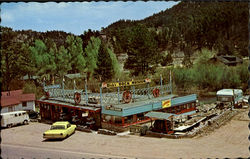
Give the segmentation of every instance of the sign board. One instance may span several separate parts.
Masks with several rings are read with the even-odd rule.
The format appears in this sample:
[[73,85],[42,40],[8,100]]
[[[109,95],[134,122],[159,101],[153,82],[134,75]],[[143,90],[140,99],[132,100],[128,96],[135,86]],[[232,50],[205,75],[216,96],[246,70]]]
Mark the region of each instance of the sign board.
[[117,87],[129,86],[133,85],[137,85],[149,83],[151,82],[151,79],[148,79],[148,78],[144,80],[135,80],[131,81],[119,82],[107,83],[103,82],[102,84],[102,88],[106,88]]
[[162,108],[166,108],[171,107],[171,99],[167,100],[162,101]]
[[45,86],[44,89],[50,89],[61,88],[61,85],[59,84],[55,85],[53,85]]

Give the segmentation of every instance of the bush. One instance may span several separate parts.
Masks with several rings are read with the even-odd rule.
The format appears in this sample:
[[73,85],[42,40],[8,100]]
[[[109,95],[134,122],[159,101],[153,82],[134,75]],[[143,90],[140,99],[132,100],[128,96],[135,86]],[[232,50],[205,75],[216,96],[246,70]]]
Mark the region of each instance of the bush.
[[43,91],[42,87],[36,87],[35,83],[32,81],[28,81],[24,83],[23,89],[23,93],[34,93],[36,97],[36,99],[38,99],[42,97],[43,95]]
[[176,68],[173,70],[174,74],[174,81],[176,85],[177,88],[184,89],[190,89],[196,86],[200,89],[205,89],[213,91],[216,91],[223,88],[239,88],[243,86],[245,87],[243,83],[247,83],[248,77],[249,74],[245,63],[236,67],[230,67],[220,64],[212,65],[206,64],[202,64],[198,62],[191,68]]

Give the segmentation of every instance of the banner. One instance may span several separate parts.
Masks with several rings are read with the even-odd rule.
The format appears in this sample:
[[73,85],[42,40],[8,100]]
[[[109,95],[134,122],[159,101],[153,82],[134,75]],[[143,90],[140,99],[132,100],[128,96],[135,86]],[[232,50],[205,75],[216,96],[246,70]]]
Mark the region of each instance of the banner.
[[131,81],[119,82],[107,83],[103,82],[102,84],[102,88],[105,88],[118,87],[128,86],[135,85],[145,84],[151,82],[151,79],[146,79],[144,80],[139,80]]
[[162,101],[162,108],[166,108],[171,107],[171,99],[167,100]]

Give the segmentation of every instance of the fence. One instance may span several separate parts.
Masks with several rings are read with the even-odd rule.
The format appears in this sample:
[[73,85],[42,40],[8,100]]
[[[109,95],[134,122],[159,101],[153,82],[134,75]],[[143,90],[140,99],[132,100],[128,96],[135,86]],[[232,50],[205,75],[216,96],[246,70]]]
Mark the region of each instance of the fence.
[[[100,85],[100,84],[96,84],[96,88],[99,85],[99,92],[93,93],[94,92],[88,90],[88,86],[86,83],[84,89],[77,89],[75,85],[74,84],[74,89],[67,89],[64,84],[65,83],[62,83],[62,87],[61,89],[61,85],[55,85],[45,86],[45,83],[44,86],[44,90],[46,93],[46,97],[51,99],[55,99],[59,98],[66,101],[73,100],[75,99],[75,93],[80,93],[81,103],[82,104],[86,105],[91,104],[110,105],[123,104],[124,102],[123,97],[124,99],[124,94],[129,91],[129,92],[131,96],[131,102],[136,102],[151,99],[159,96],[163,96],[172,93],[172,87],[171,83],[163,85],[161,79],[160,84],[161,85],[155,86],[150,86],[149,82],[146,83],[142,85],[140,85],[140,88],[136,88],[139,86],[134,85],[123,87],[118,87],[110,89],[106,89],[101,86]],[[154,90],[158,89],[158,95],[156,96],[155,97]]]

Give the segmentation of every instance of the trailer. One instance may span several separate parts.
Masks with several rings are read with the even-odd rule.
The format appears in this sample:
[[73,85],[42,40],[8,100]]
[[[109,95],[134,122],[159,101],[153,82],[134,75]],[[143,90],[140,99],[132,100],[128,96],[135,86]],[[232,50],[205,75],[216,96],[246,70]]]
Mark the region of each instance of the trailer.
[[240,108],[242,107],[243,97],[243,91],[240,89],[223,89],[216,92],[218,93],[216,93],[217,99],[217,107],[221,108],[222,109],[226,106],[232,106],[230,107],[234,106],[236,108]]

